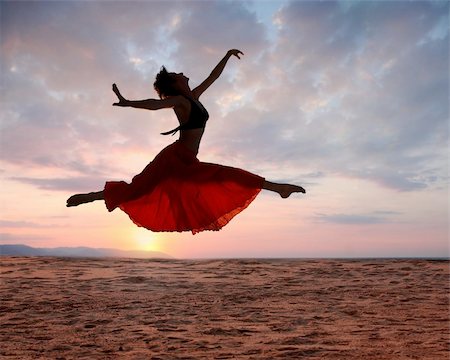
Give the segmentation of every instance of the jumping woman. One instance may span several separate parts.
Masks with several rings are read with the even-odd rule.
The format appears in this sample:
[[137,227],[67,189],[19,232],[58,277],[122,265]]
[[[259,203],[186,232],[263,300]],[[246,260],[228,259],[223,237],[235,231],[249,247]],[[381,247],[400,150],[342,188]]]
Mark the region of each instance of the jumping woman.
[[114,106],[129,107],[151,110],[173,108],[180,125],[174,129],[161,134],[166,135],[179,133],[179,139],[162,150],[144,169],[141,173],[135,176],[130,184],[123,181],[107,181],[103,191],[72,195],[66,202],[69,207],[104,199],[108,211],[112,211],[118,207],[126,213],[134,223],[153,231],[190,231],[194,234],[206,230],[219,230],[251,203],[262,189],[269,190],[278,193],[283,199],[295,192],[306,193],[302,187],[294,185],[269,182],[262,177],[237,168],[202,162],[197,159],[199,147],[209,115],[199,100],[200,96],[218,79],[229,59],[234,56],[240,59],[241,51],[232,48],[200,85],[191,90],[188,77],[181,73],[168,72],[163,66],[156,79],[153,86],[161,99],[129,100],[122,96],[115,83],[112,88],[118,99]]

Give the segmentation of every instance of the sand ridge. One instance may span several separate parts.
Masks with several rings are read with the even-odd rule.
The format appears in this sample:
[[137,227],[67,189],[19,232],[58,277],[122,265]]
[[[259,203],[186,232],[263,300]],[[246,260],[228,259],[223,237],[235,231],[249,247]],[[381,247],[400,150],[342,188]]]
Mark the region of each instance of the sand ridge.
[[450,353],[449,330],[449,262],[426,260],[189,260],[95,259],[1,257],[0,306],[0,357],[7,359],[371,359],[448,359]]

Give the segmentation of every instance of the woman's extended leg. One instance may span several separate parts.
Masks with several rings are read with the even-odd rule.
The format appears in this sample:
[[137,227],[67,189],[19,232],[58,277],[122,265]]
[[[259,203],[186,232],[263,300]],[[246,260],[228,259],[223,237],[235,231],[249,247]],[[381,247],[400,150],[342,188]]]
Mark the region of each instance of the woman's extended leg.
[[77,206],[81,204],[92,202],[98,200],[104,200],[104,195],[103,191],[97,191],[99,192],[94,192],[83,194],[77,194],[70,197],[67,201],[66,207],[67,206],[68,207]]
[[[293,193],[297,192],[306,193],[305,189],[300,186],[289,184],[281,184],[272,182],[265,180],[263,184],[263,189],[271,191],[276,192],[283,198],[287,198]],[[70,197],[67,201],[67,207],[71,207],[99,200],[104,200],[104,193],[105,192],[101,191],[82,194],[77,194]]]
[[283,198],[285,198],[289,197],[292,193],[297,192],[306,193],[305,189],[301,187],[296,185],[275,183],[265,180],[263,184],[263,189],[271,191],[276,192]]

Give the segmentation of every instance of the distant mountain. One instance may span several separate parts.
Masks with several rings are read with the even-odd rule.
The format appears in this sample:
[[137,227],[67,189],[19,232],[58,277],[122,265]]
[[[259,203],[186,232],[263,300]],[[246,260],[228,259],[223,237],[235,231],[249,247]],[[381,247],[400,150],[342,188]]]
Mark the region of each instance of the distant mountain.
[[77,247],[40,248],[35,248],[25,245],[0,245],[0,256],[47,256],[70,257],[111,257],[134,258],[141,258],[174,259],[171,256],[162,252],[150,251],[128,251],[115,249],[101,248]]

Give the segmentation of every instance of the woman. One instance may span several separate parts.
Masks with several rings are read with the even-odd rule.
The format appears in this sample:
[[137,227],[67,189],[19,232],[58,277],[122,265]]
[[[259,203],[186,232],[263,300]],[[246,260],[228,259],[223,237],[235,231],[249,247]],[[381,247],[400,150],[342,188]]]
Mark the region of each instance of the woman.
[[204,230],[219,230],[236,215],[248,206],[262,189],[277,192],[283,199],[295,192],[306,193],[302,187],[288,184],[280,184],[267,181],[263,178],[243,170],[220,165],[201,162],[196,158],[209,114],[198,99],[221,74],[230,57],[234,56],[240,59],[241,51],[234,49],[229,51],[202,83],[191,91],[188,83],[189,79],[182,73],[170,73],[163,67],[156,77],[154,87],[161,99],[128,100],[122,96],[114,83],[113,90],[119,101],[112,105],[154,110],[172,107],[181,126],[162,134],[174,134],[179,131],[179,139],[161,151],[146,167],[140,174],[135,176],[130,184],[123,182],[107,182],[103,191],[74,195],[67,200],[67,206],[74,206],[98,200],[104,200],[108,210],[111,211],[118,207],[129,215],[133,222],[152,231],[190,231],[194,234]]

